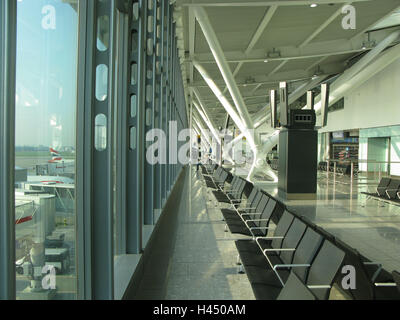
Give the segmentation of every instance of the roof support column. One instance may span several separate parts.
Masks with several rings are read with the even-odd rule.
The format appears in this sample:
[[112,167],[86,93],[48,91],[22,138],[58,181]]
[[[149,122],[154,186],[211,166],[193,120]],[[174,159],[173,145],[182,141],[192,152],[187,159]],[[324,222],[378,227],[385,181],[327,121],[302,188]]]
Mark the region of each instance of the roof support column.
[[[194,10],[195,15],[199,23],[221,73],[235,104],[237,110],[239,114],[243,129],[241,130],[245,135],[254,154],[254,161],[248,177],[250,179],[253,177],[254,169],[258,164],[260,159],[258,158],[262,156],[259,151],[259,139],[258,135],[251,134],[250,131],[254,130],[254,124],[248,112],[247,107],[241,94],[228,63],[223,52],[222,48],[212,27],[210,21],[204,8],[196,7]],[[227,111],[233,119],[233,115],[227,110]]]
[[253,123],[239,89],[235,81],[235,80],[217,37],[212,27],[206,12],[204,8],[200,8],[196,7],[194,10],[197,19],[201,27],[208,44],[213,54],[215,60],[223,77],[225,82],[232,97],[238,112],[243,122],[249,130],[253,129]]

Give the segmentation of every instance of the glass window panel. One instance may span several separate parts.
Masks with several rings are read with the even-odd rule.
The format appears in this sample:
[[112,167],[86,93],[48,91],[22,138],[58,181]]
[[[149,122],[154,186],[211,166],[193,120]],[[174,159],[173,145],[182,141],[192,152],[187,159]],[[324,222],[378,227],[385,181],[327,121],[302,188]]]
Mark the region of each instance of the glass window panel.
[[130,130],[130,150],[133,151],[136,149],[136,127],[131,127]]
[[132,95],[131,98],[131,117],[134,118],[136,117],[137,113],[137,97],[136,95]]
[[16,99],[16,140],[15,159],[17,176],[15,188],[16,244],[16,277],[17,299],[24,300],[77,299],[76,259],[75,173],[76,131],[77,65],[78,37],[78,2],[69,0],[43,0],[27,1],[18,1]]
[[102,151],[106,150],[107,146],[107,118],[104,114],[100,114],[96,116],[95,121],[95,147],[97,151]]
[[139,3],[137,2],[133,4],[132,13],[133,11],[133,21],[138,21],[139,17]]
[[107,51],[109,47],[110,30],[109,29],[109,17],[107,16],[102,16],[98,18],[97,29],[97,49],[100,51]]
[[135,85],[137,84],[138,68],[136,63],[133,63],[131,66],[131,85]]
[[99,101],[104,101],[107,99],[108,95],[108,68],[106,65],[102,64],[96,67],[96,99]]

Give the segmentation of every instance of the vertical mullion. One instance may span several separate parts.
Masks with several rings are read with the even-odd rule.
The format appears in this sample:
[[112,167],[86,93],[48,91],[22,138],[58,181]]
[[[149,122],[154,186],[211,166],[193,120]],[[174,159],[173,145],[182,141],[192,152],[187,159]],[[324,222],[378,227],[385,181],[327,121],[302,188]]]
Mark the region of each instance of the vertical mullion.
[[126,186],[126,208],[127,212],[126,221],[126,254],[139,254],[142,249],[142,202],[141,177],[141,158],[140,154],[141,150],[140,138],[143,125],[143,121],[140,121],[142,113],[140,106],[143,100],[143,92],[142,88],[143,78],[143,72],[141,72],[143,66],[145,53],[143,48],[144,46],[145,24],[143,8],[146,4],[141,0],[129,0],[128,18],[129,22],[128,51],[129,60],[127,84],[128,90],[128,101],[130,101],[130,106],[126,111],[126,160],[127,171]]
[[17,13],[17,1],[1,1],[0,6],[0,105],[0,209],[0,300],[14,300],[16,296],[15,263],[15,229],[14,196],[14,189],[15,121],[15,92],[16,70],[16,35]]
[[[169,27],[170,25],[169,34],[169,46],[168,50],[169,50],[168,73],[168,101],[168,125],[171,126],[172,114],[172,91],[173,75],[172,71],[173,63],[173,7],[174,6],[170,5],[170,14]],[[167,196],[169,196],[171,188],[171,164],[172,163],[168,162],[167,179]],[[170,153],[170,149],[172,138],[170,135],[170,130],[167,131],[169,136],[168,141],[168,154]]]
[[171,6],[168,2],[167,9],[168,7],[167,30],[167,49],[166,47],[167,56],[165,68],[166,68],[166,102],[165,115],[166,113],[165,121],[166,143],[166,153],[168,158],[167,162],[165,166],[165,175],[164,196],[165,202],[168,198],[169,182],[169,144],[170,140],[169,133],[169,125],[170,103],[170,73],[170,67],[171,53],[170,49],[171,43],[171,21],[172,11]]
[[129,30],[128,25],[129,21],[128,14],[121,11],[122,17],[118,22],[120,30],[118,42],[119,52],[119,56],[118,75],[117,93],[120,98],[121,96],[122,102],[116,107],[117,127],[117,135],[116,139],[117,149],[117,154],[116,159],[117,163],[116,168],[116,186],[118,199],[116,204],[117,216],[117,233],[116,237],[118,240],[118,250],[117,254],[126,254],[126,216],[127,212],[126,207],[127,187],[126,189],[127,169],[127,165],[126,161],[127,153],[126,147],[128,143],[127,134],[126,116],[128,113],[128,105],[126,81],[128,81],[128,60]]
[[[145,132],[143,142],[146,147],[144,152],[146,156],[148,146],[151,144],[146,141],[146,134],[151,130],[154,116],[154,100],[153,102],[154,93],[153,80],[155,76],[154,73],[154,56],[155,52],[154,47],[154,30],[151,31],[150,28],[154,29],[154,24],[149,23],[155,20],[153,7],[150,8],[150,5],[154,6],[154,0],[147,0],[146,3],[146,52],[145,75],[145,102],[144,106],[145,114]],[[153,225],[153,186],[154,166],[147,161],[145,156],[143,159],[144,163],[144,225]]]
[[141,26],[140,37],[140,45],[141,51],[139,57],[137,74],[138,72],[138,94],[137,117],[136,116],[138,130],[137,135],[137,173],[136,171],[137,181],[138,211],[140,215],[140,225],[139,225],[141,236],[140,242],[141,244],[140,252],[143,252],[143,230],[145,215],[145,193],[144,189],[145,185],[145,160],[146,156],[145,152],[146,148],[145,142],[146,118],[145,105],[146,107],[146,81],[147,77],[146,73],[147,53],[147,25],[148,17],[147,19],[148,0],[140,0],[140,8],[139,13]]
[[[113,48],[114,1],[110,0],[101,1],[89,0],[85,1],[79,1],[80,25],[78,76],[78,94],[77,151],[77,188],[76,197],[77,201],[78,258],[79,297],[85,299],[107,299],[112,300],[114,296],[113,258],[113,217],[112,156],[113,116],[112,105],[114,72],[113,67],[114,63],[112,54]],[[103,101],[99,101],[95,95],[97,66],[105,64],[108,68],[107,98]],[[97,31],[99,20],[101,16],[108,16],[109,46],[105,51],[98,51],[97,46]],[[106,146],[104,150],[96,149],[95,136],[95,127],[96,117],[104,114],[106,118]]]
[[[168,67],[168,59],[169,23],[169,5],[167,1],[163,1],[164,12],[163,31],[163,45],[162,76],[162,102],[161,106],[162,118],[162,131],[166,134],[165,139],[165,152],[168,158],[168,149],[167,145],[168,141],[167,137],[168,133],[167,118],[168,92],[167,88],[168,74],[167,75]],[[168,159],[166,159],[166,163],[163,163],[161,167],[161,191],[162,205],[163,207],[166,200],[166,176]]]
[[[175,83],[176,79],[175,74],[175,66],[176,62],[175,57],[176,59],[175,52],[176,45],[175,32],[175,24],[172,18],[171,20],[171,72],[171,76],[170,87],[171,97],[170,102],[171,100],[170,109],[170,122],[174,121],[175,119]],[[170,164],[169,181],[169,190],[171,193],[173,182],[173,178],[174,164],[172,163]]]
[[[154,85],[156,94],[154,97],[154,101],[156,113],[154,117],[154,129],[161,129],[162,113],[162,107],[161,109],[162,101],[162,61],[163,57],[162,48],[163,16],[164,1],[160,1],[156,0],[157,8],[155,12],[156,17],[155,21],[156,37],[155,35],[156,44],[155,42],[156,54],[155,62],[156,68],[156,75],[154,78]],[[159,163],[155,165],[155,172],[153,188],[154,198],[154,209],[161,210],[161,195],[160,188],[161,180],[160,182],[161,174],[161,164]],[[161,151],[159,149],[159,154]]]

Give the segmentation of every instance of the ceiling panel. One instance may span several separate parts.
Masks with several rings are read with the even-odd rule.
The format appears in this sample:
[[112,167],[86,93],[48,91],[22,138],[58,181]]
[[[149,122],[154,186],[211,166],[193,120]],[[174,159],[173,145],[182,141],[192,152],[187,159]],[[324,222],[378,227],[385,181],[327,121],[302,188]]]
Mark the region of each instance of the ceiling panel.
[[340,7],[337,5],[321,5],[316,8],[312,8],[308,6],[295,6],[279,7],[270,23],[255,47],[255,49],[266,49],[270,50],[275,47],[276,48],[283,46],[296,46],[301,44],[305,40],[327,19]]
[[281,62],[277,61],[271,61],[267,63],[263,62],[251,63],[244,63],[238,75],[238,77],[244,78],[249,77],[251,77],[257,75],[267,75],[271,73]]
[[317,61],[321,59],[320,57],[316,58],[311,58],[303,59],[291,60],[286,63],[280,70],[280,72],[285,72],[295,70],[305,70],[313,64],[317,62]]
[[[223,50],[229,51],[244,50],[246,49],[255,31],[268,8],[240,7],[214,7],[205,9],[209,17],[212,26],[217,35]],[[210,52],[209,47],[199,24],[197,22],[196,27],[196,53],[205,53]]]
[[379,19],[385,16],[395,9],[400,6],[400,0],[375,0],[371,1],[354,3],[353,5],[356,9],[356,30],[345,30],[342,26],[342,21],[345,15],[341,15],[335,20],[319,35],[312,42],[317,42],[344,39],[349,39],[375,24]]

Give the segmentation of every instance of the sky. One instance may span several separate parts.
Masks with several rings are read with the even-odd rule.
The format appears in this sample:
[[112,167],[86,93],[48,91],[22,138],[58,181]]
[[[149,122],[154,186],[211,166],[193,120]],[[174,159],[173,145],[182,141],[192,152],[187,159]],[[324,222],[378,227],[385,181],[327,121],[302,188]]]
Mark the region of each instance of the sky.
[[78,20],[77,12],[70,5],[59,0],[18,0],[17,47],[16,117],[16,146],[31,146],[46,145],[56,148],[68,146],[75,146],[76,97],[77,78]]

